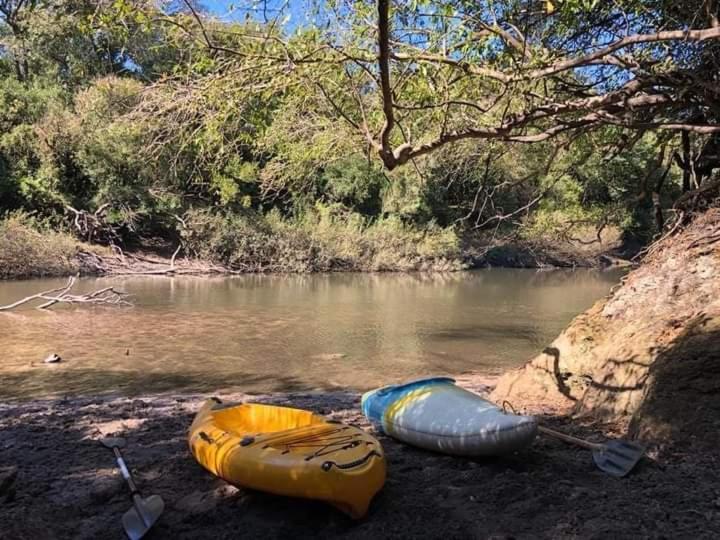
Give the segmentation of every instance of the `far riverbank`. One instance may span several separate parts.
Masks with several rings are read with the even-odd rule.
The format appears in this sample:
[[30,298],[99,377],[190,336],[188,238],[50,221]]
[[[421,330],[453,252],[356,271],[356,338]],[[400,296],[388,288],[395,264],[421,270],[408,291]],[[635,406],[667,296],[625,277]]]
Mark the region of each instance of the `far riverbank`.
[[276,273],[280,274],[334,272],[420,272],[441,273],[483,268],[620,268],[634,265],[630,258],[634,251],[625,252],[617,242],[601,243],[591,247],[565,243],[520,241],[485,244],[469,243],[452,257],[428,255],[395,259],[389,258],[380,263],[367,260],[329,259],[322,265],[268,265],[259,260],[254,264],[239,267],[210,259],[187,256],[181,249],[162,242],[152,242],[125,250],[119,248],[81,243],[62,233],[45,233],[44,235],[14,239],[10,242],[0,236],[0,280],[42,277],[157,275],[161,276],[196,275],[216,276],[255,273]]

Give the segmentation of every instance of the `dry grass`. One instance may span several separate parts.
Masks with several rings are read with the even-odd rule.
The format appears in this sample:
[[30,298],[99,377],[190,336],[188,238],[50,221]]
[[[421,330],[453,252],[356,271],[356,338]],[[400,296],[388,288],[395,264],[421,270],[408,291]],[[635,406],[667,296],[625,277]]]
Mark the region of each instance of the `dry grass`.
[[306,216],[301,220],[284,220],[277,215],[261,216],[220,215],[204,211],[198,211],[186,216],[188,227],[183,234],[186,247],[193,256],[227,266],[236,271],[295,273],[339,271],[453,271],[465,268],[457,237],[452,230],[431,226],[420,229],[389,219],[370,224],[358,215],[333,216],[323,211]]
[[0,222],[0,279],[6,279],[26,277],[55,276],[73,274],[79,270],[79,266],[74,257],[79,243],[71,236],[64,233],[52,231],[41,225],[26,214],[17,213],[10,215]]

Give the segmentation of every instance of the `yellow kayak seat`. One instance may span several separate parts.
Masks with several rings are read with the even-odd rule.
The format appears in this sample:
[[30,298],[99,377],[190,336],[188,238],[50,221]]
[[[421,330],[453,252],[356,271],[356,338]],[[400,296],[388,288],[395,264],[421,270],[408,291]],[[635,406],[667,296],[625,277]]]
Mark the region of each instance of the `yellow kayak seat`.
[[326,501],[357,520],[367,513],[371,499],[384,485],[386,474],[386,464],[382,447],[374,437],[357,427],[330,421],[309,411],[285,407],[251,403],[226,405],[214,398],[207,401],[197,414],[189,430],[189,447],[196,460],[211,473],[239,487],[245,487],[285,496],[306,498]]

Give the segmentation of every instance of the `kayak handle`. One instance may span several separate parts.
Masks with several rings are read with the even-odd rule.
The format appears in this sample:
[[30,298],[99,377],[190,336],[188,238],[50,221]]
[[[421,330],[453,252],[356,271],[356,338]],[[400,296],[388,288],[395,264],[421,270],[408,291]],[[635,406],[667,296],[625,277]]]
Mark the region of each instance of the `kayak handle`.
[[330,471],[333,466],[339,469],[344,470],[353,468],[361,466],[373,457],[378,457],[376,458],[382,459],[383,455],[375,450],[371,450],[368,454],[361,458],[355,461],[341,464],[333,461],[326,461],[321,465],[321,469],[326,472]]
[[215,442],[213,438],[211,438],[208,434],[201,430],[198,434],[199,438],[200,438],[204,441],[209,444],[211,444]]

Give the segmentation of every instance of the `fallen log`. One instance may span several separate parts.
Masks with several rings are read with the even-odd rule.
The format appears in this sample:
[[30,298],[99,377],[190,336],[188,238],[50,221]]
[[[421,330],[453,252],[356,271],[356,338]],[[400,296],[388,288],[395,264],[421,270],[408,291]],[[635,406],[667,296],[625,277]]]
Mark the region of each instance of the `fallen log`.
[[113,287],[107,287],[88,293],[75,295],[69,293],[76,282],[76,277],[71,277],[65,286],[37,293],[26,297],[10,304],[4,306],[0,306],[0,312],[5,311],[9,311],[34,301],[39,300],[45,300],[35,309],[47,309],[59,303],[74,304],[109,305],[118,306],[128,306],[133,305],[127,300],[128,294],[124,292],[115,290]]

